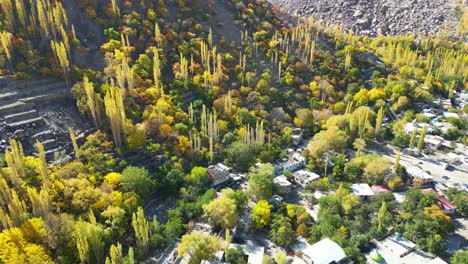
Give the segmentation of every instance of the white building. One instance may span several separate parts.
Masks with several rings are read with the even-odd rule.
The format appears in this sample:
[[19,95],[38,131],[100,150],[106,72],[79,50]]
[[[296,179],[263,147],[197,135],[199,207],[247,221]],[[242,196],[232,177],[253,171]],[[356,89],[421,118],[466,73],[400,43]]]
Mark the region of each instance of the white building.
[[421,179],[424,183],[425,184],[427,184],[433,181],[433,177],[418,167],[414,166],[408,166],[406,170],[409,176],[414,179],[417,178]]
[[278,191],[279,192],[284,194],[290,192],[291,190],[292,183],[288,181],[287,177],[283,175],[279,175],[281,176],[278,176],[273,179],[273,183],[274,183]]
[[346,259],[346,255],[342,248],[335,242],[327,238],[326,238],[304,249],[302,257],[304,261],[308,264],[324,264],[339,263]]
[[309,171],[305,170],[301,170],[294,172],[293,175],[295,182],[305,188],[306,187],[312,182],[319,179],[320,177],[319,175]]
[[299,145],[303,138],[303,130],[299,128],[294,128],[293,127],[291,136],[293,140],[293,142],[296,146]]
[[375,194],[372,189],[368,184],[364,183],[359,183],[361,184],[352,184],[351,188],[351,192],[359,197],[364,200],[369,199],[370,197],[375,195]]

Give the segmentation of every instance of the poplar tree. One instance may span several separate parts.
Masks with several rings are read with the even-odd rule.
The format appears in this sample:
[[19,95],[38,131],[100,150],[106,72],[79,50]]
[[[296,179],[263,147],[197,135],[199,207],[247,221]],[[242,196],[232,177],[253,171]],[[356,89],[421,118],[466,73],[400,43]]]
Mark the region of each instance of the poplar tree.
[[395,173],[397,173],[399,166],[400,159],[401,153],[400,149],[398,149],[394,165],[394,169],[393,167]]
[[426,124],[423,128],[422,132],[421,133],[419,141],[417,147],[419,153],[421,153],[424,146],[425,134],[426,136],[427,130],[427,126]]
[[155,22],[155,40],[158,48],[161,48],[162,46],[162,35],[160,29],[160,28],[157,22]]
[[381,233],[384,226],[384,224],[385,218],[387,214],[387,206],[385,201],[383,201],[381,206],[379,210],[377,218],[378,218],[378,229]]
[[56,42],[52,40],[51,41],[51,46],[54,54],[59,63],[59,64],[62,68],[63,71],[66,78],[67,84],[69,84],[69,79],[70,63],[68,57],[68,53],[64,43],[62,41],[60,42]]
[[42,183],[45,189],[48,190],[50,186],[50,182],[49,177],[47,171],[47,165],[45,149],[42,143],[38,140],[36,140],[36,147],[38,151],[38,156],[40,161],[39,164],[39,173],[41,177],[42,181]]
[[145,217],[143,210],[140,206],[137,211],[133,213],[132,218],[132,226],[134,230],[135,234],[135,238],[140,249],[141,249],[145,254],[148,248],[149,238],[149,224]]
[[32,206],[33,214],[34,217],[41,217],[45,219],[49,213],[51,209],[51,203],[49,193],[44,189],[42,189],[38,192],[35,188],[29,187],[27,189],[28,196]]
[[381,135],[380,134],[383,121],[384,115],[383,107],[381,107],[378,112],[377,119],[376,118],[375,135],[377,136]]
[[126,134],[125,129],[125,125],[126,117],[124,109],[122,94],[121,95],[120,89],[113,87],[107,91],[104,101],[106,112],[108,118],[115,143],[117,147],[121,147],[123,145],[124,135]]
[[122,252],[122,245],[119,243],[116,244],[118,245],[111,245],[110,250],[110,258],[108,258],[106,259],[106,263],[115,264],[124,264],[124,260]]
[[10,139],[10,150],[5,150],[5,160],[10,170],[10,178],[15,187],[19,188],[21,185],[22,179],[25,175],[24,152],[21,143],[20,143],[13,139]]
[[113,11],[115,16],[118,17],[120,16],[120,9],[118,5],[117,0],[111,0],[112,8]]
[[98,107],[99,102],[97,99],[96,94],[94,91],[94,86],[92,82],[90,82],[87,76],[84,76],[83,80],[83,84],[84,88],[87,98],[87,105],[91,113],[95,127],[99,129],[100,119],[99,121]]
[[[23,0],[15,0],[16,11],[18,16],[18,21],[19,19],[20,23],[23,27],[26,27],[27,26],[26,17],[25,5]],[[3,7],[3,4],[2,5]]]
[[78,146],[75,134],[72,128],[70,126],[69,129],[69,134],[73,147],[75,154],[76,159],[79,160],[80,160],[80,153],[79,146]]
[[15,26],[14,9],[13,5],[12,0],[1,0],[0,2],[1,8],[2,6],[3,13],[5,17],[7,26],[10,30],[14,30]]
[[10,32],[6,31],[2,31],[0,34],[1,49],[5,54],[8,61],[11,69],[13,68],[12,63],[12,40],[13,36]]
[[164,95],[164,91],[161,84],[161,71],[160,64],[159,53],[157,49],[154,49],[153,64],[153,76],[156,89],[161,97]]
[[416,137],[418,133],[418,132],[417,128],[414,128],[411,135],[409,144],[409,148],[413,148],[415,145],[416,141]]

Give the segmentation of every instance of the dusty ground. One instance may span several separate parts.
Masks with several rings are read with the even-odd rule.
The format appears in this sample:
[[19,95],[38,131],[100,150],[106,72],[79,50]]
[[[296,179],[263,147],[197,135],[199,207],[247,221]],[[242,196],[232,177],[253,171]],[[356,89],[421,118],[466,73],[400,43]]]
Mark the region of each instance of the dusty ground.
[[361,34],[370,35],[384,34],[385,35],[395,35],[413,33],[436,33],[443,30],[447,27],[453,31],[457,23],[459,14],[457,10],[459,6],[456,0],[268,0],[273,4],[278,5],[286,12],[290,14],[297,14],[305,16],[311,16],[335,24],[341,24],[346,29],[351,29]]

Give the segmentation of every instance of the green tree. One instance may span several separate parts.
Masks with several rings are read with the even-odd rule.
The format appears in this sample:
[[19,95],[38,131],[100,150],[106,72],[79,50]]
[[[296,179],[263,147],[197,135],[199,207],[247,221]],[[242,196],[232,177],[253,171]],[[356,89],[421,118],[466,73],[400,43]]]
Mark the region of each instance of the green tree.
[[132,226],[135,233],[135,237],[139,248],[143,253],[146,253],[148,248],[149,238],[149,224],[145,217],[144,210],[140,207],[139,207],[136,213],[133,213],[132,218]]
[[226,157],[226,161],[228,165],[239,171],[247,171],[255,162],[255,153],[254,148],[244,143],[240,142],[233,142],[230,146],[226,148],[225,153]]
[[149,172],[144,168],[132,166],[128,166],[123,170],[120,184],[123,189],[127,191],[132,191],[136,193],[141,197],[147,197],[153,189],[154,184],[153,180],[149,177]]
[[450,262],[450,263],[455,264],[463,264],[468,263],[468,250],[459,250],[451,257]]
[[212,259],[217,251],[221,249],[221,243],[219,238],[215,237],[203,232],[196,231],[192,231],[192,232],[183,236],[180,243],[177,248],[178,251],[181,256],[190,256],[189,264],[199,264],[203,260],[208,260]]
[[426,124],[423,128],[422,132],[421,133],[419,141],[417,147],[419,153],[421,153],[424,146],[425,134],[426,136],[427,130],[427,126]]
[[273,241],[277,244],[283,247],[287,247],[292,244],[295,240],[296,235],[288,218],[280,214],[276,214],[273,219],[270,230],[269,235],[272,240]]
[[257,168],[253,168],[249,175],[248,184],[248,188],[247,192],[253,201],[258,201],[262,199],[269,199],[272,195],[274,184],[273,186],[274,171],[274,167],[270,164],[262,164]]
[[384,229],[384,224],[385,218],[387,214],[387,205],[385,201],[383,201],[381,206],[379,210],[377,218],[378,220],[378,228],[379,232],[382,232],[383,227]]
[[227,254],[226,261],[231,264],[247,264],[247,262],[244,257],[245,255],[244,251],[240,248],[230,248],[226,251],[228,252]]

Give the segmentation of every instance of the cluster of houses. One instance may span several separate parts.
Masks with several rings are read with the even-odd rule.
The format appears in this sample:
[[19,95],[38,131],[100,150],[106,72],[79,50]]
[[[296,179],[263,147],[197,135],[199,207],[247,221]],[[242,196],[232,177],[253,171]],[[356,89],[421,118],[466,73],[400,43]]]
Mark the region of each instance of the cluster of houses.
[[[374,249],[366,255],[367,263],[417,263],[440,264],[446,262],[435,256],[417,249],[416,245],[399,234],[395,233],[378,241],[372,241],[371,245]],[[295,150],[289,148],[287,157],[273,164],[275,175],[273,182],[278,193],[286,195],[295,187],[307,188],[312,182],[320,179],[319,175],[310,171],[305,168],[306,161],[302,154],[303,149],[299,148]],[[326,238],[314,244],[310,244],[300,236],[291,248],[295,255],[287,261],[294,264],[310,264],[353,263],[347,258],[343,249],[336,242]],[[250,264],[262,264],[267,249],[251,240],[236,240],[236,233],[248,232],[250,222],[249,207],[241,216],[233,238],[236,243],[230,243],[229,248],[241,248],[245,255],[245,260]],[[410,166],[406,168],[408,176],[422,183],[422,191],[435,194],[438,199],[438,204],[445,214],[453,214],[457,208],[444,196],[442,191],[447,190],[437,184],[433,190],[433,176],[416,166]],[[246,178],[242,175],[234,173],[228,166],[219,163],[208,166],[207,171],[213,186],[219,188],[229,186],[233,182],[239,182]],[[354,183],[349,190],[364,202],[369,201],[372,196],[385,192],[391,192],[399,204],[405,200],[405,193],[393,192],[385,185],[371,185],[364,183]],[[158,263],[188,263],[188,258],[178,258],[175,247],[170,255]],[[445,144],[443,139],[428,135],[425,142],[438,149]],[[201,262],[205,264],[225,264],[224,251],[219,251],[214,259]],[[302,130],[293,130],[294,142],[297,147],[302,139]],[[213,233],[208,224],[198,224],[198,230],[209,233]],[[319,205],[315,205],[313,209],[304,208],[316,219]],[[408,124],[408,133],[413,133]],[[431,123],[436,126],[439,121]]]

